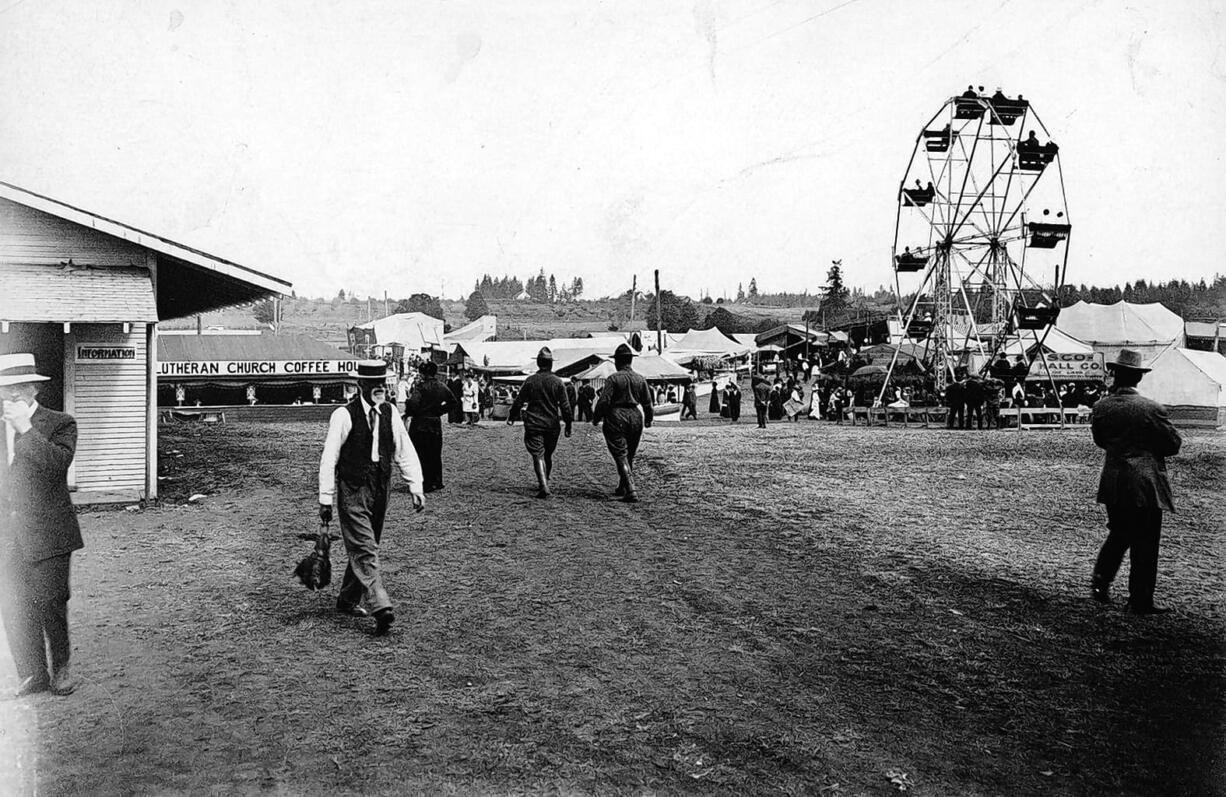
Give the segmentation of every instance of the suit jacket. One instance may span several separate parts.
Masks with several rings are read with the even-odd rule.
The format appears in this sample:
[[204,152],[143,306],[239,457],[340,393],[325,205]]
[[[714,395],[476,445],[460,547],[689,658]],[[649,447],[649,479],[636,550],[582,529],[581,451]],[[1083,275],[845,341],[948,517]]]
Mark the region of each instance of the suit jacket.
[[34,562],[66,554],[84,547],[75,510],[71,502],[67,482],[67,470],[75,454],[77,426],[73,416],[38,406],[31,419],[31,430],[16,436],[14,444],[14,459],[0,483],[0,520],[5,536],[11,535],[22,558]]
[[1141,395],[1134,388],[1123,388],[1096,402],[1092,410],[1091,423],[1094,442],[1106,452],[1097,495],[1097,502],[1113,506],[1174,509],[1171,491],[1166,472],[1165,457],[1178,454],[1181,444],[1181,437],[1171,423],[1164,406]]

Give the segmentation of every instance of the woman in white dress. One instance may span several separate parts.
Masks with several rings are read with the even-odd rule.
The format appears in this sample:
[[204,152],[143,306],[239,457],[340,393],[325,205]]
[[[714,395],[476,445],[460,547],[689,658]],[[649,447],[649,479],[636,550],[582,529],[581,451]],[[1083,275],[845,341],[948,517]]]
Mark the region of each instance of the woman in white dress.
[[462,385],[461,408],[469,425],[476,425],[479,417],[479,387],[477,381],[469,373],[465,378]]

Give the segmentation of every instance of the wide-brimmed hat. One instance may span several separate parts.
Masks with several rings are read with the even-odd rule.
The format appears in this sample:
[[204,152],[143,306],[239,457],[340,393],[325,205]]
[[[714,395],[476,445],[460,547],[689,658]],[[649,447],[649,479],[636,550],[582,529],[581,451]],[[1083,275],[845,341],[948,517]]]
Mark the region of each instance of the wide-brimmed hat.
[[1129,370],[1142,373],[1151,371],[1152,369],[1142,366],[1143,358],[1141,352],[1124,347],[1117,355],[1115,360],[1106,363],[1107,369],[1120,369]]
[[622,343],[615,349],[614,356],[615,359],[628,358],[633,358],[635,355],[631,347],[627,343]]
[[387,376],[386,369],[386,363],[382,360],[363,360],[358,362],[356,376],[361,381],[373,381],[384,382]]
[[553,361],[553,354],[551,350],[548,346],[543,346],[538,352],[536,356],[536,360],[544,360]]
[[0,386],[34,382],[49,381],[50,377],[36,373],[34,355],[29,353],[0,355]]

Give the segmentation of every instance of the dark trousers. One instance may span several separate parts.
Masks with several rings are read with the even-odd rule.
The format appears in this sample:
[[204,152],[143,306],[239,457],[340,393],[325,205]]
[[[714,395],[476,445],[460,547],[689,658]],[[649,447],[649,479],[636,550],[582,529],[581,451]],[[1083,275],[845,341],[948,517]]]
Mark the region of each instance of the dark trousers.
[[349,484],[338,479],[336,493],[337,515],[349,560],[338,595],[338,603],[354,606],[365,596],[373,613],[391,605],[382,582],[378,556],[387,505],[390,474],[374,469],[361,484]]
[[587,401],[580,401],[578,407],[578,420],[582,422],[586,421],[590,422],[592,420],[593,410],[591,403]]
[[758,428],[766,428],[767,424],[767,406],[755,404],[755,408],[757,417]]
[[67,666],[70,655],[67,609],[71,553],[35,562],[28,562],[13,554],[6,558],[0,577],[0,609],[9,645],[19,677],[23,680],[30,677],[43,678]]
[[963,428],[965,416],[964,415],[964,405],[960,404],[954,404],[949,407],[947,419],[947,428],[953,429],[956,428]]
[[439,417],[413,417],[410,422],[408,434],[416,452],[422,469],[424,489],[431,489],[443,486],[443,471],[441,455],[442,447],[442,425]]
[[632,466],[643,432],[643,417],[637,408],[613,407],[606,413],[603,429],[606,445],[613,458],[625,457]]
[[1130,552],[1129,602],[1134,609],[1145,609],[1152,606],[1156,580],[1162,518],[1163,514],[1161,508],[1118,506],[1107,505],[1109,534],[1098,555],[1093,574],[1095,582],[1106,586],[1114,579],[1120,567],[1125,551]]
[[963,428],[970,429],[974,425],[979,429],[983,428],[983,404],[968,403],[966,406],[966,411]]

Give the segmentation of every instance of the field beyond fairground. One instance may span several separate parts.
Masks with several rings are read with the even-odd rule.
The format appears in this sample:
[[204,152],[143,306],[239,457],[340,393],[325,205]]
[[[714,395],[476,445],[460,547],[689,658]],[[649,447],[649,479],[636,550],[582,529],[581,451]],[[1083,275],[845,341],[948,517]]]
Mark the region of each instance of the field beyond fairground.
[[[1100,458],[1085,429],[1047,432],[969,432],[776,423],[766,430],[706,421],[649,429],[638,468],[643,504],[609,501],[615,475],[597,430],[585,424],[560,445],[553,501],[535,500],[520,430],[498,425],[446,430],[446,488],[414,516],[402,486],[392,497],[382,560],[399,621],[389,638],[373,638],[370,623],[334,613],[335,592],[309,593],[288,575],[310,546],[296,535],[315,530],[315,480],[324,424],[175,426],[161,429],[163,503],[140,511],[88,512],[81,517],[88,546],[74,558],[73,645],[80,690],[73,696],[0,701],[0,790],[46,793],[622,793],[963,794],[1213,794],[1224,792],[1224,548],[1226,436],[1186,432],[1183,454],[1169,463],[1179,508],[1165,527],[1157,599],[1175,610],[1165,617],[1135,618],[1087,600],[1088,570],[1105,530],[1093,494]],[[0,670],[6,688],[15,682],[6,656]]]

